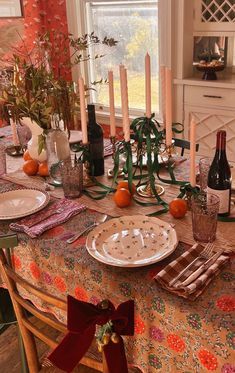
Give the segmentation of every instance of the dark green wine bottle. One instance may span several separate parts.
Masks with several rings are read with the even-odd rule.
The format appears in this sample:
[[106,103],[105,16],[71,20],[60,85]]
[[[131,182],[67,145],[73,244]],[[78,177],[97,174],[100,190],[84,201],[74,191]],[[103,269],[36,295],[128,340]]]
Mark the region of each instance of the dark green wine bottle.
[[100,176],[104,174],[104,153],[103,132],[102,127],[96,122],[95,107],[92,103],[87,106],[88,112],[88,139],[90,147],[91,161],[90,174],[93,176]]

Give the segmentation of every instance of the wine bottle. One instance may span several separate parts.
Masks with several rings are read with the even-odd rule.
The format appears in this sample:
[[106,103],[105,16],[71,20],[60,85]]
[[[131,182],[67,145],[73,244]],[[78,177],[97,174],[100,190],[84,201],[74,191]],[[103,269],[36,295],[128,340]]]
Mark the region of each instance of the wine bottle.
[[208,173],[208,186],[207,191],[214,194],[218,195],[220,199],[219,216],[228,216],[230,213],[231,189],[231,172],[229,164],[227,160],[226,151],[226,131],[221,130],[217,132],[216,152]]
[[96,122],[95,107],[92,103],[87,106],[88,110],[88,138],[90,149],[91,160],[90,174],[93,176],[99,176],[104,174],[104,154],[103,135],[103,131],[101,126]]

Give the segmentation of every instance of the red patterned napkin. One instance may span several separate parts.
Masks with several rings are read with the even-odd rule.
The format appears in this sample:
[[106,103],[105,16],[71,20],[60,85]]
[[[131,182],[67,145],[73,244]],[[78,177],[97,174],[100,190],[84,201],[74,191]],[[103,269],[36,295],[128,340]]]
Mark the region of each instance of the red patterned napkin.
[[65,222],[75,215],[79,214],[81,212],[86,209],[86,206],[71,200],[67,199],[59,199],[61,200],[52,203],[42,210],[36,213],[26,217],[15,223],[11,223],[10,226],[11,230],[26,233],[32,238],[39,236],[45,231]]
[[106,157],[113,154],[113,145],[111,143],[110,139],[104,139],[104,157]]
[[221,254],[215,262],[198,277],[189,284],[185,286],[181,284],[207,260],[203,259],[198,259],[189,269],[174,285],[170,286],[169,283],[195,259],[199,256],[200,252],[204,250],[204,247],[198,244],[194,244],[190,249],[186,251],[179,257],[175,260],[170,263],[161,271],[155,276],[155,280],[160,283],[162,287],[170,291],[171,292],[188,299],[194,300],[203,292],[206,287],[212,280],[221,270],[225,264],[229,261],[229,256]]

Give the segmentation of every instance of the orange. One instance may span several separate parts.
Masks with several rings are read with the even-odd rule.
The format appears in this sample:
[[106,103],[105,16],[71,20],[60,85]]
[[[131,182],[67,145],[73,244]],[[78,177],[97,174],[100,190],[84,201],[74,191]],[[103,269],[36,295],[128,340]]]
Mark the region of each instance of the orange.
[[48,166],[47,162],[43,162],[39,164],[38,172],[40,176],[49,176],[49,173]]
[[26,162],[28,160],[32,160],[32,158],[29,153],[29,150],[26,150],[23,155],[23,158]]
[[23,170],[26,174],[30,176],[35,175],[37,174],[38,170],[38,162],[34,160],[27,160],[23,165]]
[[169,205],[169,211],[173,217],[178,218],[183,218],[185,215],[187,211],[187,204],[186,200],[178,198],[172,200]]
[[[128,181],[119,181],[117,186],[117,190],[120,190],[118,189],[123,188],[129,190],[129,188]],[[132,183],[132,188],[131,193],[132,195],[136,193],[136,187],[134,183]]]
[[115,202],[117,206],[123,208],[121,207],[126,207],[130,205],[131,201],[131,194],[128,190],[124,188],[120,188],[115,192],[114,197],[113,196]]

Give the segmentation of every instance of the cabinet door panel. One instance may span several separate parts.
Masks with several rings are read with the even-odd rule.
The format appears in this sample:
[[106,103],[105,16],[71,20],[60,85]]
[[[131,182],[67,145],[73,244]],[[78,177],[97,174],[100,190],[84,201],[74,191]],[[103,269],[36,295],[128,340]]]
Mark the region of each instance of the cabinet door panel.
[[197,124],[196,131],[196,140],[199,144],[199,154],[207,156],[213,156],[215,151],[216,139],[216,132],[219,130],[226,130],[227,134],[227,156],[230,161],[235,161],[235,111],[209,110],[211,109],[195,107],[186,105],[185,108],[185,134],[189,139],[190,124],[189,126],[191,114],[193,116]]
[[224,31],[224,32],[228,31],[235,32],[235,24],[234,20],[235,16],[234,5],[234,0],[194,0],[194,32],[201,31]]

